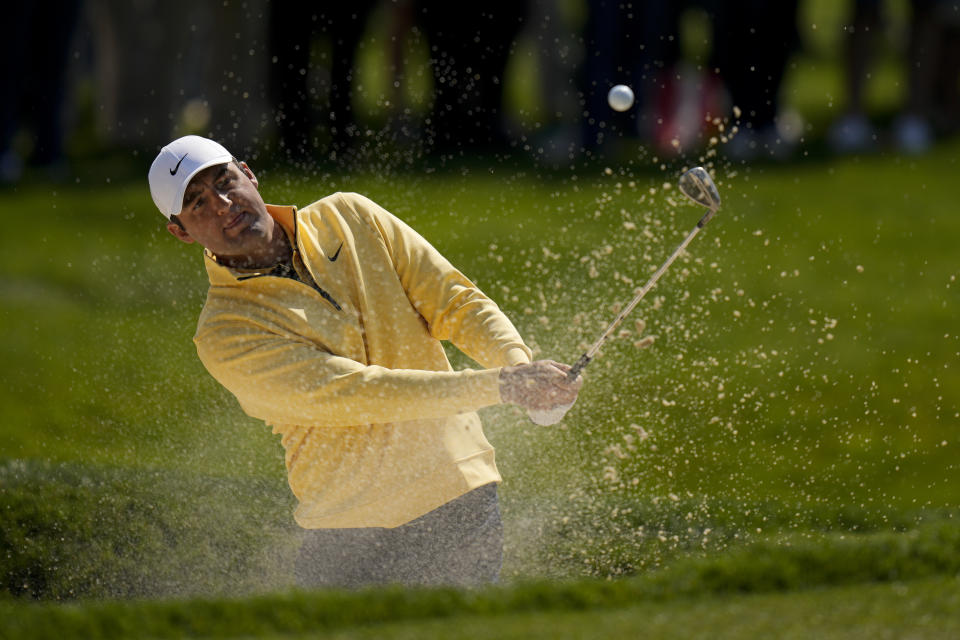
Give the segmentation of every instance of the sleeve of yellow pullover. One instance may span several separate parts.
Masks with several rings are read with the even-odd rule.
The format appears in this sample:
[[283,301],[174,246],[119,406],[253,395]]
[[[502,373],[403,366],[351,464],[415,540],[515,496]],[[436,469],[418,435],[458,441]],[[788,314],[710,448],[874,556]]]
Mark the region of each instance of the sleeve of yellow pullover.
[[427,323],[432,336],[439,340],[447,340],[484,367],[498,367],[530,362],[531,353],[514,326],[493,301],[485,295],[421,236],[402,221],[372,201],[358,194],[343,194],[345,204],[376,230],[385,242],[408,298]]
[[273,424],[296,424],[304,426],[344,426],[436,418],[472,411],[499,403],[499,369],[447,371],[394,370],[372,365],[365,366],[348,358],[333,355],[310,344],[267,332],[251,323],[224,320],[212,323],[196,340],[199,356],[212,375],[235,395],[247,414]]
[[529,362],[530,352],[515,329],[498,307],[407,225],[364,197],[344,194],[344,204],[383,238],[407,295],[428,324],[432,337],[449,340],[487,369],[451,372],[383,368],[332,354],[308,342],[265,330],[260,324],[230,313],[206,320],[195,340],[200,358],[213,376],[235,395],[246,412],[269,423],[311,426],[345,426],[443,417],[499,404],[499,366]]

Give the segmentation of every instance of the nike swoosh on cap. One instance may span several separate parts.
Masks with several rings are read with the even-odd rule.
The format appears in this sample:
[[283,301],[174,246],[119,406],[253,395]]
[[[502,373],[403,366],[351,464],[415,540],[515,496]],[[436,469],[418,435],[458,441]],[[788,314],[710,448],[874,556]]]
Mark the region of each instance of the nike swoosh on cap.
[[184,159],[185,158],[187,157],[188,153],[185,153],[180,159],[173,169],[170,169],[170,175],[172,176],[176,174],[180,166]]
[[337,250],[333,256],[328,256],[328,260],[332,262],[335,262],[338,258],[341,251],[343,247],[343,242],[341,242],[341,243]]

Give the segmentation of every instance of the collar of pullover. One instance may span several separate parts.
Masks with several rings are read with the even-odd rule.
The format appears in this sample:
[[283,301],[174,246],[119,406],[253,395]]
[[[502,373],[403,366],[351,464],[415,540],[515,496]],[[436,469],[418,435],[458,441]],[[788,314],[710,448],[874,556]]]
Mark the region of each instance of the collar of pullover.
[[[233,268],[220,264],[215,254],[205,249],[204,254],[205,264],[211,284],[236,284],[238,280],[254,276],[271,274],[276,265],[264,268],[252,269]],[[296,253],[296,207],[287,205],[273,205],[267,204],[266,208],[268,213],[278,222],[286,234],[292,248]]]

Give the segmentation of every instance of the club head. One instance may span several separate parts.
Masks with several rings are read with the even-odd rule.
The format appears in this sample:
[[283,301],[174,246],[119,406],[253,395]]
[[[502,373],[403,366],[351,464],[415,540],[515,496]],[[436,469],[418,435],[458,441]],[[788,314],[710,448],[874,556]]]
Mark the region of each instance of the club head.
[[701,219],[699,226],[703,226],[721,206],[721,200],[717,188],[709,174],[703,167],[695,167],[683,173],[679,180],[678,185],[681,192],[687,197],[699,205],[709,209],[708,213]]

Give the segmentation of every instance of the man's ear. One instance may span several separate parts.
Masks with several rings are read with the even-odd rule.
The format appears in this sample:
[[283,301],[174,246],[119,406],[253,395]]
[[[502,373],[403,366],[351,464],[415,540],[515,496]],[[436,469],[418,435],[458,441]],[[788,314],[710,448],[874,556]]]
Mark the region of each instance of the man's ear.
[[171,221],[166,226],[167,230],[175,237],[179,240],[187,244],[193,244],[195,241],[183,227]]
[[246,162],[240,160],[240,167],[242,171],[250,180],[257,189],[259,189],[259,186],[257,178],[249,167]]

